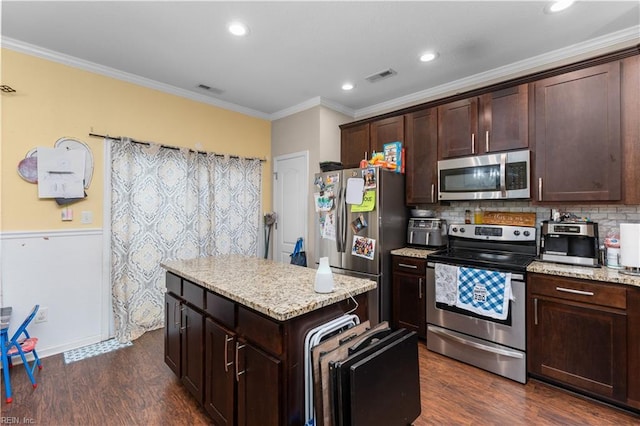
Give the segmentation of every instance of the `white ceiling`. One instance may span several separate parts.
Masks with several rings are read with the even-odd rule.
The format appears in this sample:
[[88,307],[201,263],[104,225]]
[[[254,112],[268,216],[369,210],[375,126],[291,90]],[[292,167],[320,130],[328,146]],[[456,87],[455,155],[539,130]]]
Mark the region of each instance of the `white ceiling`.
[[[193,2],[129,1],[3,1],[1,5],[3,47],[27,52],[263,118],[278,118],[312,103],[322,103],[357,118],[387,108],[491,79],[505,79],[525,70],[544,66],[567,56],[640,43],[640,1],[580,1],[566,11],[553,15],[544,13],[547,1],[473,1],[281,2],[197,1]],[[226,30],[227,23],[234,19],[244,21],[250,28],[249,36],[234,38]],[[398,71],[396,76],[374,83],[366,82],[365,77],[388,68]],[[418,56],[427,49],[438,50],[439,58],[431,63],[419,63]],[[343,92],[340,87],[345,80],[357,84],[352,92]],[[217,94],[196,88],[201,83],[223,92]]]

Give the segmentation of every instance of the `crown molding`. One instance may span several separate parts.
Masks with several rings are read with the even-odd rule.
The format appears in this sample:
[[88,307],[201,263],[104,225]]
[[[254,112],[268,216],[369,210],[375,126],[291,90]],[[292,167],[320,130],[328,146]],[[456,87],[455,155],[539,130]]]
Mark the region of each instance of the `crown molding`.
[[352,109],[333,101],[320,97],[315,97],[294,106],[269,114],[192,92],[169,85],[87,61],[7,37],[2,37],[1,41],[2,47],[48,60],[163,92],[261,119],[272,121],[321,105],[356,119],[372,116],[411,105],[424,102],[493,82],[508,80],[529,71],[547,69],[557,65],[559,61],[565,61],[581,55],[600,54],[630,46],[640,42],[640,24],[623,30],[530,58],[428,89],[357,110]]
[[558,62],[574,59],[579,56],[591,54],[598,55],[632,46],[640,42],[640,25],[585,41],[565,48],[559,49],[494,69],[405,96],[356,110],[353,118],[357,119],[380,114],[411,105],[437,99],[453,93],[466,91],[476,87],[494,82],[504,81],[536,70],[550,69],[558,65]]
[[87,71],[134,84],[177,96],[254,117],[269,120],[271,116],[262,112],[192,92],[152,80],[87,61],[75,57],[27,43],[7,37],[2,37],[1,42],[2,47],[19,52]]
[[355,118],[355,111],[352,109],[335,102],[322,97],[315,97],[291,107],[278,111],[270,115],[271,120],[277,120],[314,107],[317,106],[323,106],[353,118]]

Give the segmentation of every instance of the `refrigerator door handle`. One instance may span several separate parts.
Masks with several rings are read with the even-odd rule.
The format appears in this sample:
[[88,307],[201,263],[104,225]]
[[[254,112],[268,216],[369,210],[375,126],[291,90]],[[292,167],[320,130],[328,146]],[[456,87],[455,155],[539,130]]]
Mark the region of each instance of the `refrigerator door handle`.
[[346,221],[346,220],[348,216],[348,206],[346,202],[346,190],[347,192],[346,186],[343,191],[343,211],[342,232],[341,236],[342,242],[342,253],[346,252],[347,240],[346,242],[347,236],[347,231],[348,227]]
[[336,213],[336,236],[335,240],[336,244],[336,250],[339,254],[343,251],[342,246],[341,236],[342,218],[342,189],[340,189],[336,195],[335,209]]

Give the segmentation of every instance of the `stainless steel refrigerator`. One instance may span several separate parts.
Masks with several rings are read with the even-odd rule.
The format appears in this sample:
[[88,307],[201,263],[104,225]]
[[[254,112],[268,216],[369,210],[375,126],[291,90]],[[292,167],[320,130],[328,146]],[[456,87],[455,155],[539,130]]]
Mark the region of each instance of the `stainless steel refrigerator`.
[[315,174],[314,189],[316,246],[318,257],[328,257],[333,272],[371,279],[377,281],[377,291],[371,293],[368,300],[370,320],[374,323],[391,320],[391,261],[390,250],[403,247],[406,243],[407,209],[405,205],[405,182],[404,175],[377,167],[359,169],[348,169]]

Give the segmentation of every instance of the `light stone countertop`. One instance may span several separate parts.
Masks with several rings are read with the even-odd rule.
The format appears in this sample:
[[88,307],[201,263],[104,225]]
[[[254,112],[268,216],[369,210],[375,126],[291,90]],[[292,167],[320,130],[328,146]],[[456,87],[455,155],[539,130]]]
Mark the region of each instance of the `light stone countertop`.
[[531,272],[575,278],[629,285],[633,286],[640,287],[640,277],[623,274],[618,270],[605,267],[595,268],[582,266],[568,265],[548,262],[534,261],[527,268],[527,272]]
[[[640,287],[640,277],[623,274],[618,270],[605,267],[596,268],[539,261],[534,261],[528,266],[527,271],[537,273],[584,279],[622,284]],[[392,255],[402,256],[426,259],[428,255],[438,250],[423,248],[405,247],[403,248],[391,250]]]
[[333,273],[335,291],[325,294],[315,293],[314,288],[316,269],[275,262],[261,258],[236,255],[219,256],[161,262],[163,268],[211,291],[257,311],[279,321],[284,321],[344,300],[353,296],[375,289],[377,285],[374,281]]
[[433,253],[438,250],[433,249],[409,247],[403,247],[405,248],[395,249],[390,251],[391,255],[419,258],[426,259],[429,254]]

